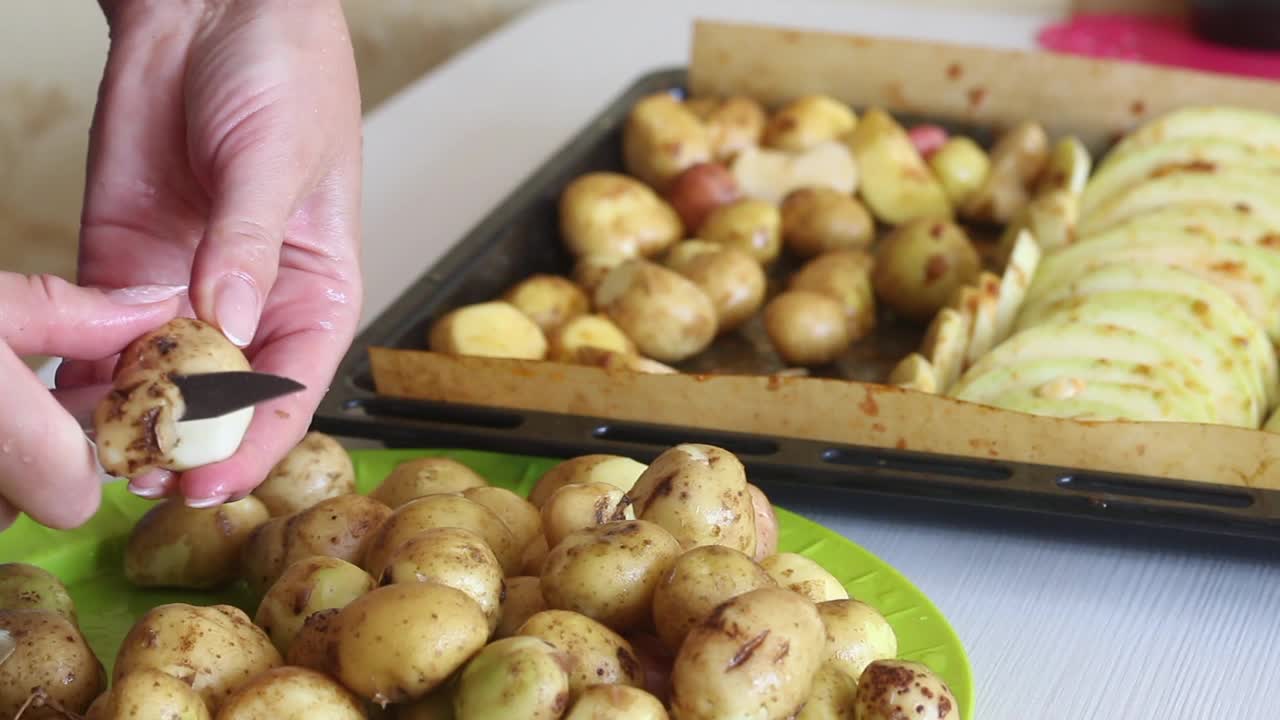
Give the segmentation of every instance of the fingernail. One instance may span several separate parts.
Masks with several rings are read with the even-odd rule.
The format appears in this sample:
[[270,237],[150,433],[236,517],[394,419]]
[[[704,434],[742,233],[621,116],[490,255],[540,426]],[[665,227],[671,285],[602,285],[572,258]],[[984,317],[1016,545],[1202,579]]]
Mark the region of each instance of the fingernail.
[[133,494],[146,499],[153,499],[158,498],[165,494],[165,488],[161,486],[148,487],[135,485],[132,481],[127,486],[128,491]]
[[226,338],[239,347],[245,347],[251,342],[255,333],[260,309],[260,303],[257,289],[247,277],[239,274],[230,274],[223,277],[217,288],[215,296],[215,319]]
[[174,285],[152,284],[115,289],[107,292],[106,296],[114,302],[125,305],[141,305],[157,303],[164,301],[186,292],[187,285]]
[[205,498],[186,498],[185,503],[187,507],[199,509],[208,508],[220,505],[226,502],[231,497],[227,494],[221,494]]

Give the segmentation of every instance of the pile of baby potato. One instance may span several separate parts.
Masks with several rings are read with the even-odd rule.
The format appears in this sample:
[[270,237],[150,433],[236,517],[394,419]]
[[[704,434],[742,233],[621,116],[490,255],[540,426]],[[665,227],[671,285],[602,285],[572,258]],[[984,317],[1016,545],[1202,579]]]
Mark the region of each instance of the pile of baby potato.
[[[537,274],[523,280],[495,300],[459,308],[440,319],[429,332],[429,349],[451,354],[540,359],[663,373],[708,349],[717,337],[738,331],[758,317],[777,358],[794,369],[827,366],[876,329],[878,314],[923,327],[943,308],[963,306],[981,287],[1001,284],[1001,277],[984,271],[984,257],[971,235],[974,228],[999,228],[1013,223],[1049,233],[1057,216],[1035,208],[1056,209],[1057,187],[1080,178],[1083,147],[1072,137],[1052,147],[1043,127],[1027,121],[1006,130],[988,152],[969,137],[953,136],[934,124],[905,129],[885,111],[871,108],[860,116],[834,97],[807,94],[771,112],[747,97],[681,99],[665,91],[642,98],[631,110],[622,137],[625,173],[591,172],[571,181],[559,199],[560,234],[576,265],[565,276]],[[936,391],[938,384],[908,373],[902,383]],[[1003,266],[1008,255],[989,243],[994,266]],[[1003,291],[1016,298],[1026,284]]]
[[252,495],[216,508],[193,509],[174,499],[158,503],[137,522],[124,551],[124,572],[136,587],[211,590],[244,581],[260,600],[253,617],[229,605],[164,604],[149,610],[134,624],[117,651],[110,684],[77,627],[75,607],[56,577],[21,563],[0,567],[0,717],[130,719],[498,718],[646,720],[656,718],[958,718],[955,700],[943,681],[923,664],[896,659],[896,634],[880,612],[851,597],[831,573],[803,555],[778,551],[778,525],[772,506],[734,455],[717,447],[693,444],[674,446],[647,466],[624,456],[590,455],[567,460],[541,476],[528,499],[490,483],[463,464],[440,456],[405,461],[367,496],[356,493],[351,459],[332,438],[312,432],[293,450]]

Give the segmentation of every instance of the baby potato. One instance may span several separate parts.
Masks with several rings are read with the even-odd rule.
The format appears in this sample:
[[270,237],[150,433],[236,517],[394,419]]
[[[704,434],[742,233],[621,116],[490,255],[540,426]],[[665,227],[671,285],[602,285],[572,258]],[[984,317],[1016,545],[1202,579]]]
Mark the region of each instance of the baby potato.
[[824,624],[827,637],[825,651],[826,662],[833,664],[855,678],[861,677],[865,668],[874,661],[895,658],[899,650],[896,635],[886,619],[875,609],[863,602],[847,598],[821,602],[816,606]]
[[459,495],[435,494],[416,499],[398,508],[373,537],[365,554],[363,567],[375,578],[381,577],[394,553],[403,545],[425,531],[443,527],[453,527],[471,531],[483,539],[498,559],[506,575],[518,574],[522,549],[516,546],[511,531],[493,511],[482,505]]
[[642,98],[632,107],[623,129],[623,161],[627,172],[655,188],[663,188],[688,167],[711,160],[710,141],[703,123],[671,93],[659,92]]
[[[59,612],[51,610],[9,610],[0,610],[0,717],[16,718],[33,693],[40,693],[72,713],[83,713],[105,687],[105,671],[73,622]],[[46,707],[35,707],[22,714],[23,718],[59,718],[64,715]]]
[[287,567],[281,576],[264,595],[256,611],[254,622],[266,632],[282,656],[287,655],[290,647],[307,617],[316,612],[332,608],[340,608],[377,586],[375,580],[360,568],[342,559],[325,556],[317,556],[300,560]]
[[243,685],[223,704],[218,714],[218,720],[259,720],[266,717],[275,720],[364,720],[367,716],[359,698],[327,676],[313,670],[297,667],[279,667],[259,674]]
[[307,616],[293,640],[285,657],[287,665],[307,668],[327,673],[332,673],[332,664],[330,651],[333,627],[342,608],[331,608],[315,612]]
[[745,96],[732,96],[720,101],[714,101],[701,111],[686,103],[704,122],[714,159],[718,161],[730,161],[742,150],[759,146],[768,119],[766,111],[756,100]]
[[721,448],[703,444],[681,444],[664,451],[640,476],[630,493],[641,519],[656,523],[672,534],[684,550],[703,545],[725,545],[751,556],[755,550],[754,512],[747,488],[745,469],[733,454]]
[[782,237],[786,246],[795,254],[805,258],[814,257],[829,251],[850,249],[863,250],[874,240],[875,223],[867,209],[851,195],[828,188],[803,188],[787,194],[780,208]]
[[790,278],[789,287],[793,290],[804,290],[824,294],[840,302],[846,318],[851,342],[861,340],[876,328],[876,304],[871,275],[875,261],[869,253],[859,250],[839,250],[825,253],[807,263]]
[[897,225],[921,217],[949,218],[952,214],[952,206],[942,185],[934,176],[900,125],[886,111],[874,109],[866,112],[846,141],[856,160],[862,181],[860,191],[863,200],[876,218],[890,225]]
[[796,190],[808,187],[825,187],[851,196],[858,187],[860,171],[852,151],[843,141],[830,141],[819,144],[804,152],[796,153],[770,149],[748,148],[739,153],[732,162],[730,169],[744,196],[773,204],[780,204],[787,195]]
[[315,556],[336,557],[352,563],[360,563],[376,533],[394,513],[390,508],[374,499],[359,495],[345,495],[326,500],[288,519],[284,535],[284,559],[281,570],[300,560]]
[[759,564],[776,582],[779,586],[793,591],[805,596],[815,603],[849,598],[848,592],[835,577],[815,561],[797,553],[778,553],[762,560]]
[[467,466],[451,458],[439,457],[424,457],[405,461],[397,465],[391,472],[368,496],[395,510],[415,499],[433,494],[460,493],[472,488],[483,487],[489,485],[485,479]]
[[480,606],[464,592],[436,582],[413,582],[383,586],[356,599],[340,611],[331,630],[331,654],[334,674],[348,689],[384,708],[389,703],[402,703],[422,697],[440,685],[485,645],[490,629]]
[[334,438],[319,432],[309,432],[272,470],[262,484],[253,491],[253,495],[262,502],[273,517],[289,515],[302,511],[326,499],[356,492],[354,467],[348,453]]
[[556,361],[567,362],[574,362],[579,351],[586,346],[624,354],[635,354],[636,346],[623,330],[607,317],[603,315],[592,315],[581,315],[563,324],[551,335],[549,358]]
[[371,719],[380,717],[396,720],[455,720],[456,716],[453,701],[452,688],[446,685],[413,702],[392,706],[389,712],[385,710],[382,715],[370,715]]
[[875,291],[880,300],[904,317],[919,322],[927,322],[948,302],[958,289],[973,282],[981,269],[980,259],[962,226],[949,221],[930,218],[923,218],[902,225],[894,230],[877,248],[872,280]]
[[571,274],[572,280],[580,286],[590,297],[594,297],[595,290],[611,270],[629,258],[621,254],[605,253],[592,253],[581,257],[575,263]]
[[576,699],[587,687],[597,684],[616,684],[641,687],[643,680],[642,670],[634,650],[624,638],[599,622],[575,612],[554,609],[543,611],[531,616],[517,632],[517,636],[528,636],[542,639],[568,655],[568,674],[571,699]]
[[705,254],[717,252],[726,249],[724,245],[696,239],[691,239],[679,243],[672,247],[662,260],[662,264],[668,268],[683,275],[686,271],[697,258]]
[[74,603],[63,583],[53,574],[36,566],[19,562],[0,563],[0,610],[45,610],[55,612],[65,617],[74,624],[78,621]]
[[752,484],[747,485],[750,494],[755,517],[754,522],[756,530],[756,546],[753,558],[757,563],[777,552],[779,528],[776,514],[771,503],[760,488]]
[[535,322],[513,305],[504,301],[491,301],[461,307],[446,314],[433,325],[428,336],[428,346],[432,352],[454,355],[535,360],[544,359],[547,351],[547,341],[543,332]]
[[776,586],[775,580],[749,557],[734,549],[716,545],[695,547],[679,556],[659,582],[654,592],[652,607],[654,626],[666,647],[673,652],[678,651],[690,630],[703,621],[722,603],[746,592],[760,588]]
[[598,482],[608,483],[626,492],[633,488],[637,479],[646,469],[646,465],[628,457],[608,454],[590,454],[565,460],[548,470],[541,476],[528,496],[529,502],[540,509],[554,492],[565,485],[572,484],[588,484]]
[[788,290],[776,296],[766,307],[764,313],[764,326],[772,344],[788,365],[813,366],[831,363],[849,348],[851,341],[845,309],[838,301],[826,295],[806,290]]
[[618,173],[596,172],[581,176],[570,183],[562,193],[559,203],[560,229],[567,248],[571,254],[580,259],[593,256],[630,258],[655,256],[663,252],[683,236],[684,230],[677,212],[650,188],[633,178]]
[[121,643],[114,667],[113,682],[117,683],[128,674],[143,669],[161,670],[183,681],[199,694],[211,711],[216,712],[223,702],[240,686],[259,673],[281,665],[282,658],[266,633],[253,624],[243,611],[229,605],[217,605],[205,607],[174,603],[155,607],[142,616],[132,627]]
[[542,534],[542,528],[540,511],[523,497],[505,488],[489,486],[464,490],[462,496],[488,508],[496,514],[509,529],[518,548],[524,548]]
[[568,321],[590,311],[590,299],[582,289],[566,278],[548,274],[535,274],[521,281],[504,293],[501,299],[511,304],[530,318],[547,335]]
[[130,673],[119,679],[109,693],[103,695],[86,714],[86,720],[153,720],[157,718],[180,720],[211,720],[211,715],[203,699],[186,682],[157,669],[142,669]]
[[553,547],[546,559],[541,577],[541,589],[549,608],[575,611],[593,619],[618,632],[625,632],[643,624],[649,617],[655,591],[661,579],[680,553],[680,545],[671,534],[656,524],[642,520],[614,521],[574,532]]
[[164,587],[206,589],[226,584],[236,577],[241,552],[251,533],[269,518],[269,511],[260,500],[251,495],[240,500],[209,508],[189,508],[182,500],[172,499],[157,503],[142,516],[131,531],[124,553],[124,573],[132,584],[139,587]]
[[502,604],[500,621],[493,637],[497,639],[513,636],[526,621],[535,614],[547,609],[541,590],[540,578],[536,576],[517,576],[505,579],[505,597]]
[[941,720],[958,718],[956,701],[952,692],[944,681],[925,665],[910,661],[886,659],[871,663],[859,679],[854,703],[855,717],[859,720],[897,720],[904,717],[923,720]]
[[539,535],[524,551],[521,557],[520,572],[524,575],[540,576],[550,549],[549,544],[545,535]]
[[717,208],[708,215],[700,229],[700,238],[706,241],[721,244],[745,252],[762,265],[770,263],[777,259],[781,251],[781,213],[773,203],[753,198],[746,198]]
[[800,712],[795,720],[858,720],[854,710],[857,685],[857,680],[841,669],[830,663],[824,663],[815,675],[809,698]]
[[725,166],[715,163],[699,163],[688,168],[673,179],[663,196],[678,214],[687,234],[696,234],[708,214],[718,207],[736,201],[741,195],[735,179]]
[[799,711],[809,696],[815,674],[821,665],[825,634],[815,605],[801,595],[779,588],[761,588],[742,594],[720,605],[705,621],[692,629],[676,657],[672,675],[672,714],[684,720],[709,720],[730,717],[789,718]]
[[496,628],[501,615],[501,604],[504,591],[503,572],[497,558],[481,537],[470,531],[454,527],[437,527],[419,534],[399,547],[390,557],[380,579],[382,584],[422,582],[436,582],[462,591],[474,600],[485,615],[490,633]]
[[821,143],[836,139],[853,130],[856,124],[856,115],[847,105],[826,95],[806,95],[791,101],[775,112],[769,120],[765,128],[762,141],[765,146],[786,151],[801,152]]
[[730,246],[724,246],[719,252],[702,253],[689,260],[679,272],[699,287],[711,301],[716,313],[718,332],[723,333],[736,329],[752,317],[763,305],[767,282],[763,268],[749,255]]
[[675,654],[667,649],[659,638],[649,633],[632,633],[625,636],[636,653],[641,665],[644,677],[643,689],[653,695],[665,704],[670,699],[670,676]]
[[629,336],[642,354],[663,362],[678,362],[697,354],[709,346],[716,335],[716,313],[711,301],[699,287],[680,275],[648,261],[633,258],[613,269],[596,290],[595,304]]
[[928,159],[929,165],[941,183],[952,203],[957,206],[963,206],[982,185],[990,169],[990,162],[984,150],[968,137],[953,137]]
[[278,517],[261,524],[250,533],[243,546],[241,554],[241,574],[255,596],[261,597],[279,577],[285,568],[285,535],[290,517]]
[[597,482],[586,484],[570,484],[557,489],[541,508],[541,523],[549,548],[554,548],[570,534],[576,531],[614,521],[635,519],[635,514],[626,492],[608,483]]
[[565,720],[667,720],[668,715],[663,705],[656,697],[641,689],[622,685],[609,685],[601,684],[587,687],[564,716]]
[[559,720],[569,703],[569,680],[566,668],[570,662],[567,655],[545,640],[528,636],[513,636],[489,644],[467,663],[458,678],[454,699],[454,706],[458,720],[489,718],[519,718],[531,720]]

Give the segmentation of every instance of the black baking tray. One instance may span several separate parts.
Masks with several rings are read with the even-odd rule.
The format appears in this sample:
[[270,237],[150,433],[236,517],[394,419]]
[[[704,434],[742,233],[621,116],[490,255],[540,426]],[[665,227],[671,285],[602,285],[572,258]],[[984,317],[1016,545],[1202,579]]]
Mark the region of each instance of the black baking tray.
[[[575,177],[592,170],[621,170],[621,127],[632,104],[643,95],[661,91],[684,92],[686,74],[682,68],[655,71],[639,79],[399,296],[353,343],[315,417],[314,429],[332,434],[378,440],[392,447],[443,446],[560,457],[592,453],[617,453],[648,461],[673,444],[705,441],[736,453],[761,487],[785,485],[1022,511],[1091,518],[1280,541],[1280,492],[1059,467],[889,449],[565,414],[462,405],[376,395],[367,351],[372,347],[423,349],[428,328],[440,316],[458,306],[490,300],[533,272],[564,274],[573,263],[558,237],[557,201],[561,190]],[[680,369],[769,372],[781,367],[762,347],[749,330],[724,341]],[[864,356],[826,370],[824,374],[874,381],[887,372],[888,364],[915,348],[920,334],[909,329],[880,335],[880,358]],[[990,129],[942,124],[982,140],[990,140]],[[736,358],[756,357],[751,368],[732,367]]]

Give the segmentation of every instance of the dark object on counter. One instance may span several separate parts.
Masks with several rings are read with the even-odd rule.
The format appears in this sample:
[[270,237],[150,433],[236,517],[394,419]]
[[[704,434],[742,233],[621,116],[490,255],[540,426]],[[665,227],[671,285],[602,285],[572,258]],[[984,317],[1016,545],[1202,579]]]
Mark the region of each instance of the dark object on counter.
[[1196,35],[1209,42],[1234,47],[1264,50],[1280,50],[1280,0],[1190,0],[1189,9],[1191,28]]

